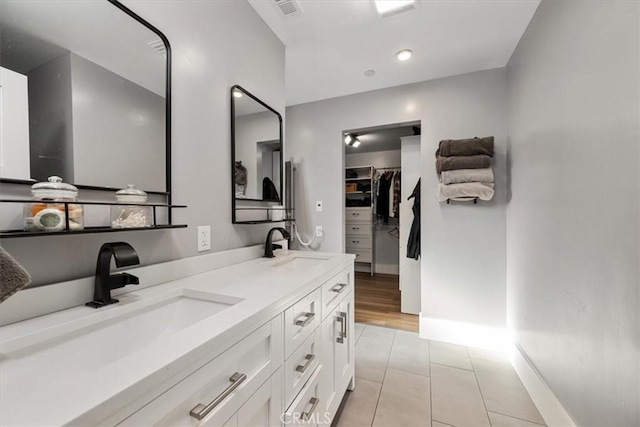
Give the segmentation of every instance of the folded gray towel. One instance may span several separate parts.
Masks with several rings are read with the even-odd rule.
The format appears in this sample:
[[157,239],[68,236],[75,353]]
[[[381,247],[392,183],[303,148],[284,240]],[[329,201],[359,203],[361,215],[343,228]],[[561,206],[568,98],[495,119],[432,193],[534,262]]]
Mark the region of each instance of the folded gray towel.
[[31,277],[23,267],[0,246],[0,303],[7,299],[15,293],[28,285],[31,281]]
[[487,155],[474,155],[472,156],[458,156],[446,157],[438,156],[436,162],[437,173],[441,173],[442,171],[464,169],[481,169],[491,167],[491,157]]
[[491,168],[485,168],[483,169],[460,169],[456,170],[442,171],[440,177],[440,182],[443,184],[450,184],[470,182],[494,183],[494,175]]
[[453,140],[444,140],[440,141],[438,150],[436,152],[436,156],[450,157],[451,156],[462,156],[487,155],[493,158],[494,150],[494,139],[493,135],[488,137]]

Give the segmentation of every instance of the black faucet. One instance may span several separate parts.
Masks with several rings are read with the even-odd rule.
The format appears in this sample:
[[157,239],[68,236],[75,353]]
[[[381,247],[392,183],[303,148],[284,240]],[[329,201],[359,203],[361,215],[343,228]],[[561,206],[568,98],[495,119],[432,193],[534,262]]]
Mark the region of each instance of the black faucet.
[[86,305],[94,308],[98,308],[119,302],[111,297],[111,290],[123,287],[127,285],[139,285],[139,277],[126,273],[110,275],[111,257],[114,257],[117,268],[128,266],[136,265],[140,263],[137,253],[132,246],[124,242],[104,243],[99,252],[95,276],[94,295],[94,300],[90,302],[86,303]]
[[265,245],[265,249],[264,258],[271,258],[275,257],[273,250],[276,249],[282,249],[281,245],[272,243],[272,235],[274,231],[279,231],[285,239],[290,239],[290,234],[284,228],[280,227],[275,227],[270,229],[267,235]]

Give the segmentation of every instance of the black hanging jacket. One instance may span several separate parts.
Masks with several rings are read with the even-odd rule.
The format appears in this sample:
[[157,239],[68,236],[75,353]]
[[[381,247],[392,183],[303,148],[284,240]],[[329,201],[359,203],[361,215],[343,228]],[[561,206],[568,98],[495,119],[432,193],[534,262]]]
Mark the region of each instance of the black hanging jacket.
[[407,244],[407,258],[411,258],[417,260],[419,259],[421,253],[420,232],[420,181],[419,179],[412,193],[407,200],[415,198],[415,200],[412,209],[414,217],[411,227]]

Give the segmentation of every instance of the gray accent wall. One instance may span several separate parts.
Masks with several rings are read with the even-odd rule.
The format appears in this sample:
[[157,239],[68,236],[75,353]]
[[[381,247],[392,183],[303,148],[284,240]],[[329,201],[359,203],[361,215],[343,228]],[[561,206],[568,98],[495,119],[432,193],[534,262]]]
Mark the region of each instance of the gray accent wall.
[[[58,236],[0,240],[0,245],[18,260],[32,275],[34,285],[43,285],[93,275],[98,251],[102,242],[127,241],[137,250],[142,264],[146,265],[198,255],[196,232],[198,225],[211,225],[211,240],[212,252],[248,246],[263,242],[270,225],[251,226],[231,225],[230,87],[238,83],[252,92],[259,93],[262,100],[280,112],[285,112],[284,46],[246,1],[218,2],[187,1],[145,2],[128,0],[123,3],[164,32],[171,43],[173,54],[172,142],[174,203],[189,205],[187,209],[175,211],[174,220],[175,224],[189,224],[187,229],[70,236]],[[28,195],[28,186],[18,187],[0,184],[0,193],[18,196],[18,191]]]
[[508,65],[508,132],[510,163],[510,199],[507,224],[507,269],[508,321],[517,342],[578,426],[640,426],[640,342],[639,174],[639,97],[640,93],[639,42],[639,3],[634,1],[588,1],[544,0]]
[[[296,160],[296,217],[301,233],[310,236],[317,224],[325,228],[319,251],[344,252],[344,144],[341,131],[420,121],[422,126],[422,201],[421,205],[422,271],[422,316],[500,328],[506,327],[506,102],[505,69],[495,69],[304,104],[287,108],[286,138],[288,142],[287,151]],[[493,163],[496,179],[496,194],[492,201],[475,204],[440,204],[436,198],[437,179],[434,154],[440,140],[495,135],[496,153]],[[318,199],[324,202],[323,212],[315,212],[315,203]]]

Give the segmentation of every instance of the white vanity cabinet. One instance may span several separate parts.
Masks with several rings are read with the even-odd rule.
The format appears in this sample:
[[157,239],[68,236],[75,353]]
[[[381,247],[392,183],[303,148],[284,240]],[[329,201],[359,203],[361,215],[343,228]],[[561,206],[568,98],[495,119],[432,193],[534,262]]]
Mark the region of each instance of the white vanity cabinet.
[[296,425],[315,426],[330,426],[346,389],[353,386],[354,372],[354,282],[353,263],[286,308],[271,321],[254,331],[227,350],[165,391],[117,425],[131,427],[155,425],[182,426],[263,427]]

